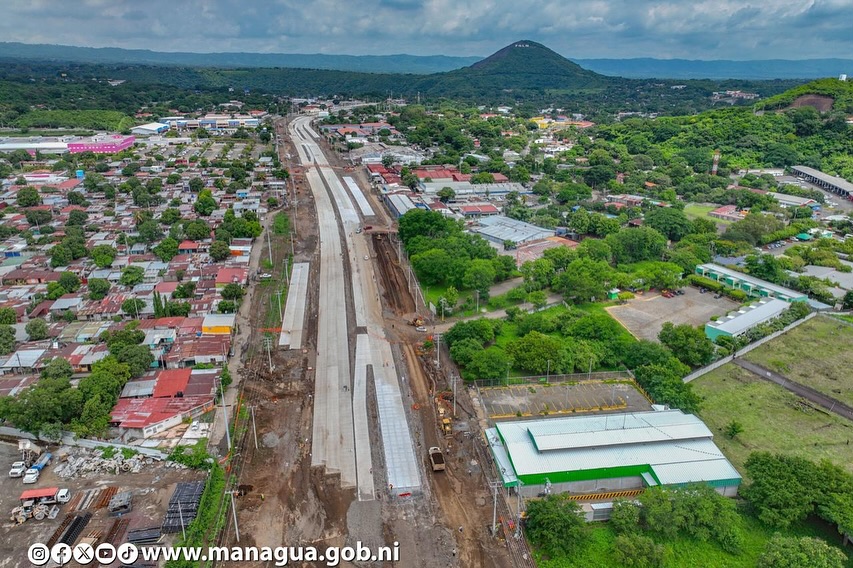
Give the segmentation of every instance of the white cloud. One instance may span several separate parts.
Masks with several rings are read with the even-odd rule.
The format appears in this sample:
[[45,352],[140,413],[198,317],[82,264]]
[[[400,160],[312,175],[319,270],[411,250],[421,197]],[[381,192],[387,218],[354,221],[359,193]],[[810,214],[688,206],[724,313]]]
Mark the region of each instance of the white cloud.
[[419,54],[486,55],[520,38],[538,41],[568,57],[676,57],[702,59],[750,59],[826,57],[850,57],[853,47],[849,24],[853,15],[853,0],[573,0],[349,0],[147,0],[143,3],[127,0],[5,0],[0,35],[6,41],[137,48],[167,51],[241,51],[374,54],[405,53]]

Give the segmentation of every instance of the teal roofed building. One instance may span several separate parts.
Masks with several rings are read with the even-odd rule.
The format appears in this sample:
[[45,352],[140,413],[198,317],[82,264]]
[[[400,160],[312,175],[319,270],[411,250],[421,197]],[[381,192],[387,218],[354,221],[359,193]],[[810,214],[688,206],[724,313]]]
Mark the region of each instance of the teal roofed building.
[[705,328],[705,334],[712,342],[721,336],[736,337],[745,333],[751,329],[780,315],[791,306],[788,302],[776,299],[768,299],[742,307],[737,311],[733,312],[717,320],[706,323]]
[[708,483],[725,496],[736,496],[742,477],[715,444],[711,430],[697,417],[678,410],[658,410],[647,412],[608,414],[527,421],[499,422],[486,431],[487,440],[505,487],[516,487],[524,497],[534,497],[546,493],[569,493],[594,498],[609,499],[657,485],[678,486],[700,482]]
[[803,301],[809,300],[807,294],[776,285],[730,268],[711,263],[698,265],[695,270],[696,274],[720,283],[728,287],[744,291],[751,297],[762,298],[774,298],[788,302]]

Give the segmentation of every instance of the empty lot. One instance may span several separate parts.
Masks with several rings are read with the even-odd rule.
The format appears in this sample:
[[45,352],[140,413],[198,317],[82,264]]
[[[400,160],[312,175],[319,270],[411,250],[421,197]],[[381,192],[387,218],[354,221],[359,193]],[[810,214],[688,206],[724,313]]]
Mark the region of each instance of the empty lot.
[[570,416],[576,413],[597,412],[605,411],[628,412],[652,410],[649,401],[629,382],[606,382],[593,380],[578,383],[558,384],[532,384],[480,389],[481,401],[487,415],[493,419],[522,418],[540,418],[547,415],[556,416]]
[[622,305],[610,307],[606,310],[637,338],[656,341],[663,324],[668,321],[677,325],[686,323],[693,326],[704,325],[715,315],[721,316],[728,312],[737,308],[739,304],[724,297],[715,299],[713,293],[700,294],[697,288],[686,287],[684,295],[666,298],[655,292],[648,292]]

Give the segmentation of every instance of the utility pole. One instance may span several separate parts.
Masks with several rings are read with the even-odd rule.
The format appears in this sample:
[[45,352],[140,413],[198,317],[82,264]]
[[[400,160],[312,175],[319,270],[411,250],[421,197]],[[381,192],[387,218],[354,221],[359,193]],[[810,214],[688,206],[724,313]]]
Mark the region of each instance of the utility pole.
[[434,333],[436,351],[437,355],[436,362],[437,366],[440,367],[440,344],[441,334],[437,333],[435,335]]
[[273,264],[272,250],[270,232],[269,228],[268,227],[265,231],[266,233],[268,245],[268,255],[271,268]]
[[229,492],[231,497],[232,510],[235,528],[236,541],[239,542],[240,540],[239,530],[236,511],[236,507],[234,497],[234,492],[233,490]]
[[259,448],[258,444],[256,427],[255,416],[255,408],[254,406],[250,406],[251,413],[252,419],[253,432],[254,438],[254,442],[256,450]]
[[500,481],[490,481],[489,484],[493,492],[493,507],[492,530],[492,537],[496,536],[497,518],[496,512],[497,504],[498,487],[500,486]]
[[456,418],[456,403],[457,405],[456,396],[456,385],[457,377],[455,374],[451,374],[452,383],[453,397],[453,417]]
[[232,448],[232,444],[230,434],[230,425],[228,420],[227,409],[225,403],[225,390],[222,381],[221,374],[220,376],[220,387],[221,393],[220,397],[225,425],[225,429],[228,448],[230,453]]
[[292,232],[290,232],[291,250],[291,255],[295,257],[295,253],[294,238],[294,233]]
[[271,340],[269,337],[265,337],[264,342],[268,355],[269,370],[272,372],[273,368],[271,357]]

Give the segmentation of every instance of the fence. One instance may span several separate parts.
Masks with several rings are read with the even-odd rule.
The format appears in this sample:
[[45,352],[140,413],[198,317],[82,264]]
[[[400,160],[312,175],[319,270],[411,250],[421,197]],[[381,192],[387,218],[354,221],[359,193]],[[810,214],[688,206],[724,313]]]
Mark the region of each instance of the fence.
[[520,377],[508,377],[497,379],[481,379],[470,381],[465,381],[466,385],[475,386],[479,388],[499,387],[512,386],[510,385],[569,383],[588,381],[621,380],[633,380],[635,375],[630,371],[627,370],[623,371],[601,371],[585,373],[539,375]]
[[[168,454],[155,449],[110,442],[78,438],[72,432],[63,432],[60,441],[61,445],[75,446],[89,449],[93,449],[101,447],[113,447],[119,449],[127,448],[135,451],[145,456],[157,459],[166,459]],[[45,441],[30,433],[8,426],[6,427],[0,427],[0,436],[13,438],[34,440],[52,444],[52,441]]]
[[735,356],[743,355],[771,340],[776,338],[817,316],[818,312],[812,312],[805,316],[805,317],[790,324],[784,328],[744,347],[732,355],[725,357],[697,370],[683,378],[684,383],[690,382],[732,361]]

